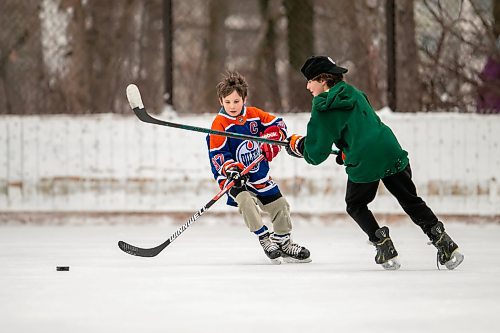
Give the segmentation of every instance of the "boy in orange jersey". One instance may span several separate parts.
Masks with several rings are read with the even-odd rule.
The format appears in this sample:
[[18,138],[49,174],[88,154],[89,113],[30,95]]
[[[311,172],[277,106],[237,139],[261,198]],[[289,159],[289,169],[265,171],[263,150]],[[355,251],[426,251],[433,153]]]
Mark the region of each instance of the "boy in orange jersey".
[[[290,234],[292,228],[289,205],[281,193],[277,185],[269,175],[269,163],[279,152],[281,147],[265,143],[260,145],[252,141],[213,135],[208,135],[207,140],[209,148],[209,156],[213,174],[222,189],[228,180],[234,180],[235,184],[228,193],[228,205],[237,206],[248,228],[257,235],[264,252],[273,263],[281,263],[281,258],[287,262],[310,262],[310,252],[304,247],[292,242]],[[223,79],[217,86],[217,93],[221,107],[211,126],[213,130],[230,132],[256,136],[264,136],[269,139],[282,140],[288,136],[286,126],[282,119],[255,107],[246,106],[248,86],[243,76],[236,72],[228,72]],[[241,177],[240,172],[261,154],[265,154],[265,159],[247,174]],[[263,224],[260,210],[269,214],[272,222],[274,233],[270,233],[267,226]]]

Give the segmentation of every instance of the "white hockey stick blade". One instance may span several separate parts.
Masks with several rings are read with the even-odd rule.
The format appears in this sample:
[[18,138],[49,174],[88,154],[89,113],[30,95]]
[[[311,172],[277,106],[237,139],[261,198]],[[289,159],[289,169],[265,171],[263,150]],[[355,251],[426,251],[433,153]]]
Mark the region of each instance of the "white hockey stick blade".
[[134,84],[129,84],[126,89],[127,98],[132,109],[137,108],[143,109],[144,107],[140,93],[138,87]]

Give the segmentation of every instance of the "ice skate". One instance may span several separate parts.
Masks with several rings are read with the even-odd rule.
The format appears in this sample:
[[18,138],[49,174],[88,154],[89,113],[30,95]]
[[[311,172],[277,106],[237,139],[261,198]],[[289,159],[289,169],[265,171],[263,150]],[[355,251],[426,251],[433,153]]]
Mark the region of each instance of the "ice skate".
[[444,226],[442,222],[438,222],[436,225],[431,228],[431,242],[438,250],[437,255],[437,259],[440,264],[446,266],[447,269],[452,270],[459,266],[464,259],[464,255],[458,251],[458,246],[444,230]]
[[375,262],[381,265],[384,269],[389,270],[396,270],[400,268],[400,264],[397,258],[398,254],[389,235],[389,230],[387,227],[383,227],[375,231],[375,235],[379,240],[378,242],[374,243],[377,253],[375,257]]
[[265,253],[270,260],[273,264],[281,264],[281,253],[280,249],[278,245],[271,241],[269,232],[265,232],[265,233],[259,236],[259,241]]
[[295,243],[293,243],[290,237],[290,234],[280,235],[272,234],[271,237],[272,242],[278,246],[281,251],[281,256],[284,262],[291,263],[307,263],[311,262],[309,250]]

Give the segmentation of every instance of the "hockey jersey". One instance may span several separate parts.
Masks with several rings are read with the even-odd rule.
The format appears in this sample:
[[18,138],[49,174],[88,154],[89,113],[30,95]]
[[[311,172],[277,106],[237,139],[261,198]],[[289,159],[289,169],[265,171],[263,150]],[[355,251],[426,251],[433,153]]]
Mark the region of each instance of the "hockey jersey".
[[[225,184],[226,178],[222,172],[224,166],[235,161],[240,162],[247,166],[261,154],[260,143],[253,141],[227,137],[216,135],[207,135],[207,142],[212,173],[222,189]],[[211,129],[215,130],[254,136],[259,137],[269,126],[278,126],[287,136],[287,130],[286,125],[282,119],[255,107],[250,107],[244,106],[242,111],[239,115],[235,117],[228,115],[222,106],[212,124]],[[269,175],[269,161],[263,160],[249,172],[249,180],[246,186],[247,190],[252,192],[259,196],[265,196],[274,195],[279,192],[279,188]],[[237,206],[236,202],[228,195],[227,205]]]

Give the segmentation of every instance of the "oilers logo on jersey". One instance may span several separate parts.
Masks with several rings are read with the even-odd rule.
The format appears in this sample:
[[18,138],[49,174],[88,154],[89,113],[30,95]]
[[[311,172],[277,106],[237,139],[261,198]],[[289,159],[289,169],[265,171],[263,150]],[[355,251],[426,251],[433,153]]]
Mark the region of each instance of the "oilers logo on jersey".
[[[256,142],[250,141],[244,141],[236,148],[236,160],[242,162],[245,166],[250,164],[259,156],[261,152],[260,148]],[[260,165],[258,163],[255,167],[250,170],[250,173],[258,172]]]

